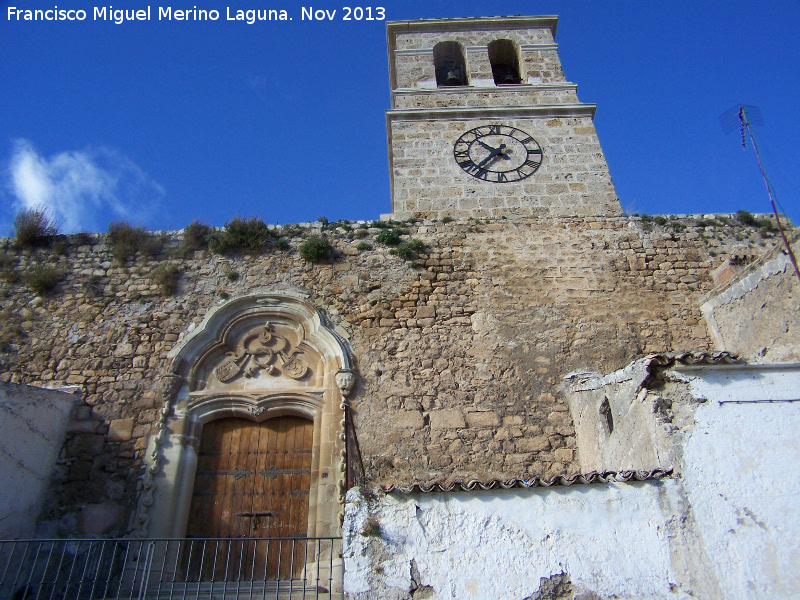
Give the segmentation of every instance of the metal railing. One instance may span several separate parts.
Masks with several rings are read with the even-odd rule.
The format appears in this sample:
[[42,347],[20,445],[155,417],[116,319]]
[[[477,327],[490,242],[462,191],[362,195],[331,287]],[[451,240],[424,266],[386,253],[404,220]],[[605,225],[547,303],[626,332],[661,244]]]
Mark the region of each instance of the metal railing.
[[94,599],[177,600],[192,599],[223,600],[242,599],[281,600],[342,598],[342,538],[186,538],[188,539],[36,540],[0,541],[0,600],[85,600]]

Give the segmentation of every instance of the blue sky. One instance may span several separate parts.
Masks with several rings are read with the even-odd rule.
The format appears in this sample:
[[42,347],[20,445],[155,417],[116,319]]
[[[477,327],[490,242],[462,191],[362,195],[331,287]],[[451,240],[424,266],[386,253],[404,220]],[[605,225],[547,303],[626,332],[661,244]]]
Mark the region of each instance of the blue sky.
[[[117,23],[91,20],[93,4],[83,1],[5,0],[0,33],[0,236],[9,233],[15,212],[25,206],[47,203],[62,221],[64,230],[105,231],[110,221],[122,219],[154,229],[179,229],[196,219],[219,227],[235,215],[259,216],[269,223],[291,223],[326,218],[372,219],[391,211],[384,111],[389,108],[388,65],[383,21],[341,21],[344,2],[197,1],[180,7],[217,8],[223,15],[217,22],[168,22],[155,19],[159,4],[151,2],[152,21]],[[623,208],[648,214],[751,211],[768,213],[770,206],[752,149],[742,150],[738,133],[724,134],[718,116],[739,102],[761,106],[765,124],[755,130],[765,163],[783,208],[795,220],[799,220],[800,105],[800,4],[795,1],[658,2],[382,0],[387,20],[515,14],[559,15],[557,42],[567,80],[577,83],[580,101],[598,104],[595,122]],[[85,10],[90,14],[84,22],[9,22],[7,8],[54,8]],[[293,21],[249,24],[224,20],[227,7],[235,9],[286,9]],[[301,6],[338,11],[334,22],[300,21]],[[146,8],[148,0],[121,0],[114,8]]]

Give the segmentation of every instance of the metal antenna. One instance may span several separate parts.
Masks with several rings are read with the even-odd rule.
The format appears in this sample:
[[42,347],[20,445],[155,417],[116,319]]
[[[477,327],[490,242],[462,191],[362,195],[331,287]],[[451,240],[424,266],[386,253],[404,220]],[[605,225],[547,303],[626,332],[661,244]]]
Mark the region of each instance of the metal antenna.
[[753,146],[761,173],[766,186],[775,218],[786,249],[799,280],[800,274],[796,258],[787,238],[777,210],[774,191],[764,169],[759,150],[751,125],[763,125],[763,116],[759,107],[751,105],[737,105],[720,116],[720,121],[724,131],[729,133],[738,125],[741,132],[743,149],[746,149],[747,134],[749,136]]

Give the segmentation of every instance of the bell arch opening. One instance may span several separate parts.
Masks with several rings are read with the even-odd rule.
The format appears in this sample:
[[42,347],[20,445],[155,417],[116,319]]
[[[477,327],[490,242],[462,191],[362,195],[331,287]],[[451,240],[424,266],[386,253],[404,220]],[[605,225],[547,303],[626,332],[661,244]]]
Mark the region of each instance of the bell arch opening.
[[[354,359],[346,340],[335,331],[335,326],[306,299],[295,294],[277,293],[245,296],[218,307],[171,352],[171,370],[162,377],[162,410],[157,433],[151,438],[133,532],[137,537],[183,537],[189,535],[240,536],[243,522],[220,525],[218,532],[195,531],[195,525],[210,508],[193,506],[197,482],[217,471],[217,481],[237,484],[249,476],[249,486],[262,485],[279,471],[304,471],[288,474],[290,480],[297,475],[305,488],[294,495],[305,497],[307,507],[302,518],[292,510],[292,535],[312,537],[338,535],[344,495],[346,460],[344,431],[346,400],[355,380]],[[244,464],[209,466],[204,444],[242,444],[242,435],[247,435],[247,450],[237,458]],[[286,452],[305,461],[302,469],[286,468],[277,464],[249,465],[255,458],[267,459],[259,440],[263,435],[266,445],[282,443]],[[240,513],[278,513],[273,509],[241,510],[221,504],[219,519],[249,520],[252,531],[252,516],[235,517]],[[289,442],[280,427],[302,428],[302,447],[295,454],[294,441]]]
[[511,40],[505,39],[499,39],[493,41],[488,44],[488,52],[492,70],[493,77],[495,85],[510,85],[522,83],[521,76],[519,54],[518,46]]
[[438,87],[445,87],[464,86],[468,85],[468,72],[466,66],[466,62],[464,48],[459,42],[453,41],[445,41],[437,43],[434,47],[433,52],[436,80]]

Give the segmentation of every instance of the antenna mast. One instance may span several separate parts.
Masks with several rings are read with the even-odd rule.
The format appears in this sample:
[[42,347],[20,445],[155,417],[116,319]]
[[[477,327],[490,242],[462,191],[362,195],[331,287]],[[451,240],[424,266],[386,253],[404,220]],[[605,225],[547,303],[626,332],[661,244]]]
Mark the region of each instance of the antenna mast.
[[[768,193],[775,217],[777,225],[783,240],[786,249],[799,280],[800,280],[800,269],[793,251],[787,238],[778,213],[773,189],[767,176],[762,162],[758,146],[751,125],[751,120],[755,123],[763,122],[760,110],[757,106],[740,105],[740,106],[730,110],[723,114],[721,118],[724,128],[727,128],[726,121],[730,122],[734,110],[736,110],[738,118],[742,139],[742,145],[746,150],[746,135],[749,134],[757,159],[760,170]],[[749,113],[750,119],[747,118]]]

